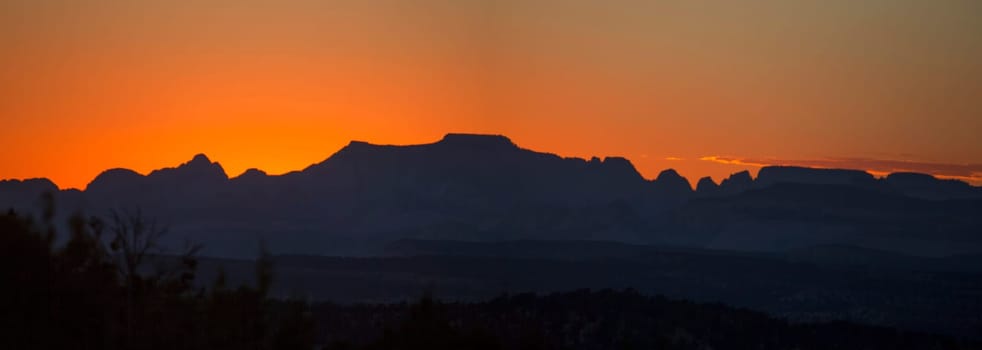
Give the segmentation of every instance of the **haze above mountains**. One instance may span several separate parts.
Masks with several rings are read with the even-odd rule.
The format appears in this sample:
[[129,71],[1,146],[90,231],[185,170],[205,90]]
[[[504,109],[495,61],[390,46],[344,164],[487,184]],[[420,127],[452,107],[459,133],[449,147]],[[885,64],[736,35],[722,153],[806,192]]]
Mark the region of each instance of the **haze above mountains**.
[[450,134],[434,144],[404,146],[386,146],[354,141],[324,161],[285,175],[269,175],[254,168],[230,179],[220,164],[200,154],[178,167],[161,169],[144,175],[125,169],[106,170],[83,190],[62,190],[46,179],[0,181],[0,206],[29,210],[36,208],[41,192],[54,192],[62,216],[77,210],[96,215],[114,208],[138,208],[172,226],[173,240],[186,238],[205,244],[207,254],[219,256],[252,256],[257,239],[266,239],[277,253],[362,255],[379,253],[386,244],[403,239],[482,241],[538,240],[596,240],[748,251],[784,251],[824,245],[849,245],[925,256],[982,253],[982,189],[956,180],[941,180],[925,174],[895,173],[879,179],[861,170],[819,169],[774,166],[762,168],[755,179],[747,172],[737,173],[717,184],[707,177],[695,182],[695,187],[673,170],[664,170],[654,179],[644,179],[627,159],[616,157],[586,159],[568,158],[522,149],[503,136]]

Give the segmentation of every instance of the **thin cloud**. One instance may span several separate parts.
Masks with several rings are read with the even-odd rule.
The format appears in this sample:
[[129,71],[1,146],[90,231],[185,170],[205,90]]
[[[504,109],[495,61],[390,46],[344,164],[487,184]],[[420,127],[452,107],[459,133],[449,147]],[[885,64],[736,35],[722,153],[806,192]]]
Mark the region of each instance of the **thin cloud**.
[[762,167],[770,165],[774,165],[774,163],[764,162],[759,162],[751,161],[739,158],[716,156],[705,156],[700,158],[700,160],[705,161],[709,161],[722,164],[733,165],[740,165],[758,167]]
[[669,156],[671,157],[665,157],[664,160],[671,161],[681,161],[685,160],[684,158],[676,157]]
[[799,166],[819,168],[863,169],[872,174],[881,176],[897,172],[915,172],[929,174],[941,178],[962,180],[977,185],[982,184],[982,164],[939,163],[904,160],[864,158],[846,158],[802,159],[751,158],[720,156],[706,156],[699,159],[722,164],[758,167],[777,165]]

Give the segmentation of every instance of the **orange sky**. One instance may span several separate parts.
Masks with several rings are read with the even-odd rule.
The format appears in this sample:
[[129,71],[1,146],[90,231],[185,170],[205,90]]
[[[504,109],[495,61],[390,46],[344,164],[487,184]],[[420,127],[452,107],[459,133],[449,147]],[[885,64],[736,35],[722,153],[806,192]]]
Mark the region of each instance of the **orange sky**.
[[747,1],[425,0],[410,2],[394,0],[255,0],[141,1],[5,0],[0,7],[0,178],[49,177],[61,186],[82,188],[103,169],[122,166],[142,172],[187,161],[196,153],[206,153],[234,176],[252,166],[278,174],[321,161],[353,139],[390,144],[431,143],[447,132],[503,133],[523,147],[569,156],[618,155],[630,158],[647,178],[671,166],[693,181],[708,174],[719,180],[727,174],[764,163],[854,167],[875,170],[921,170],[982,183],[982,2],[971,0],[909,1]]

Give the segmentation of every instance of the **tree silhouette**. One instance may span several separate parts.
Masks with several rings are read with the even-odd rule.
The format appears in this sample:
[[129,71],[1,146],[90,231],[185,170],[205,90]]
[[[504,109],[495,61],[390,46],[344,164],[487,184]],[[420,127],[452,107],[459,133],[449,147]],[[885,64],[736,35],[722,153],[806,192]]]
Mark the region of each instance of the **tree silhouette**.
[[210,291],[195,287],[198,246],[191,245],[179,255],[167,255],[157,244],[167,230],[137,211],[114,211],[108,221],[75,215],[69,219],[67,241],[57,246],[52,196],[43,197],[44,204],[40,222],[11,210],[0,216],[0,252],[4,260],[0,267],[0,277],[5,287],[0,290],[0,349],[38,348],[123,349],[311,349],[313,342],[313,324],[306,304],[298,301],[281,301],[267,298],[273,279],[273,259],[263,246],[257,265],[257,287],[241,286],[233,290],[227,289],[223,280],[216,281]]

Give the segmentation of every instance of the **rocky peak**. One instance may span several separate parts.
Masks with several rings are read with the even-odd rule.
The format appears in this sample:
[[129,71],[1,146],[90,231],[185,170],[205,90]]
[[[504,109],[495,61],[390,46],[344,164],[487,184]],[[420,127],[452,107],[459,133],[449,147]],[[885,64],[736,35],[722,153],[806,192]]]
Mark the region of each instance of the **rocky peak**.
[[712,194],[718,191],[719,187],[709,176],[700,178],[697,184],[696,188],[696,192],[703,194]]
[[653,182],[657,191],[673,194],[684,194],[692,192],[692,188],[688,180],[679,174],[673,169],[668,169],[659,173],[659,174]]
[[745,191],[749,189],[753,186],[754,182],[753,178],[751,176],[749,171],[742,171],[732,174],[721,182],[719,188],[722,193],[727,194],[733,194]]

